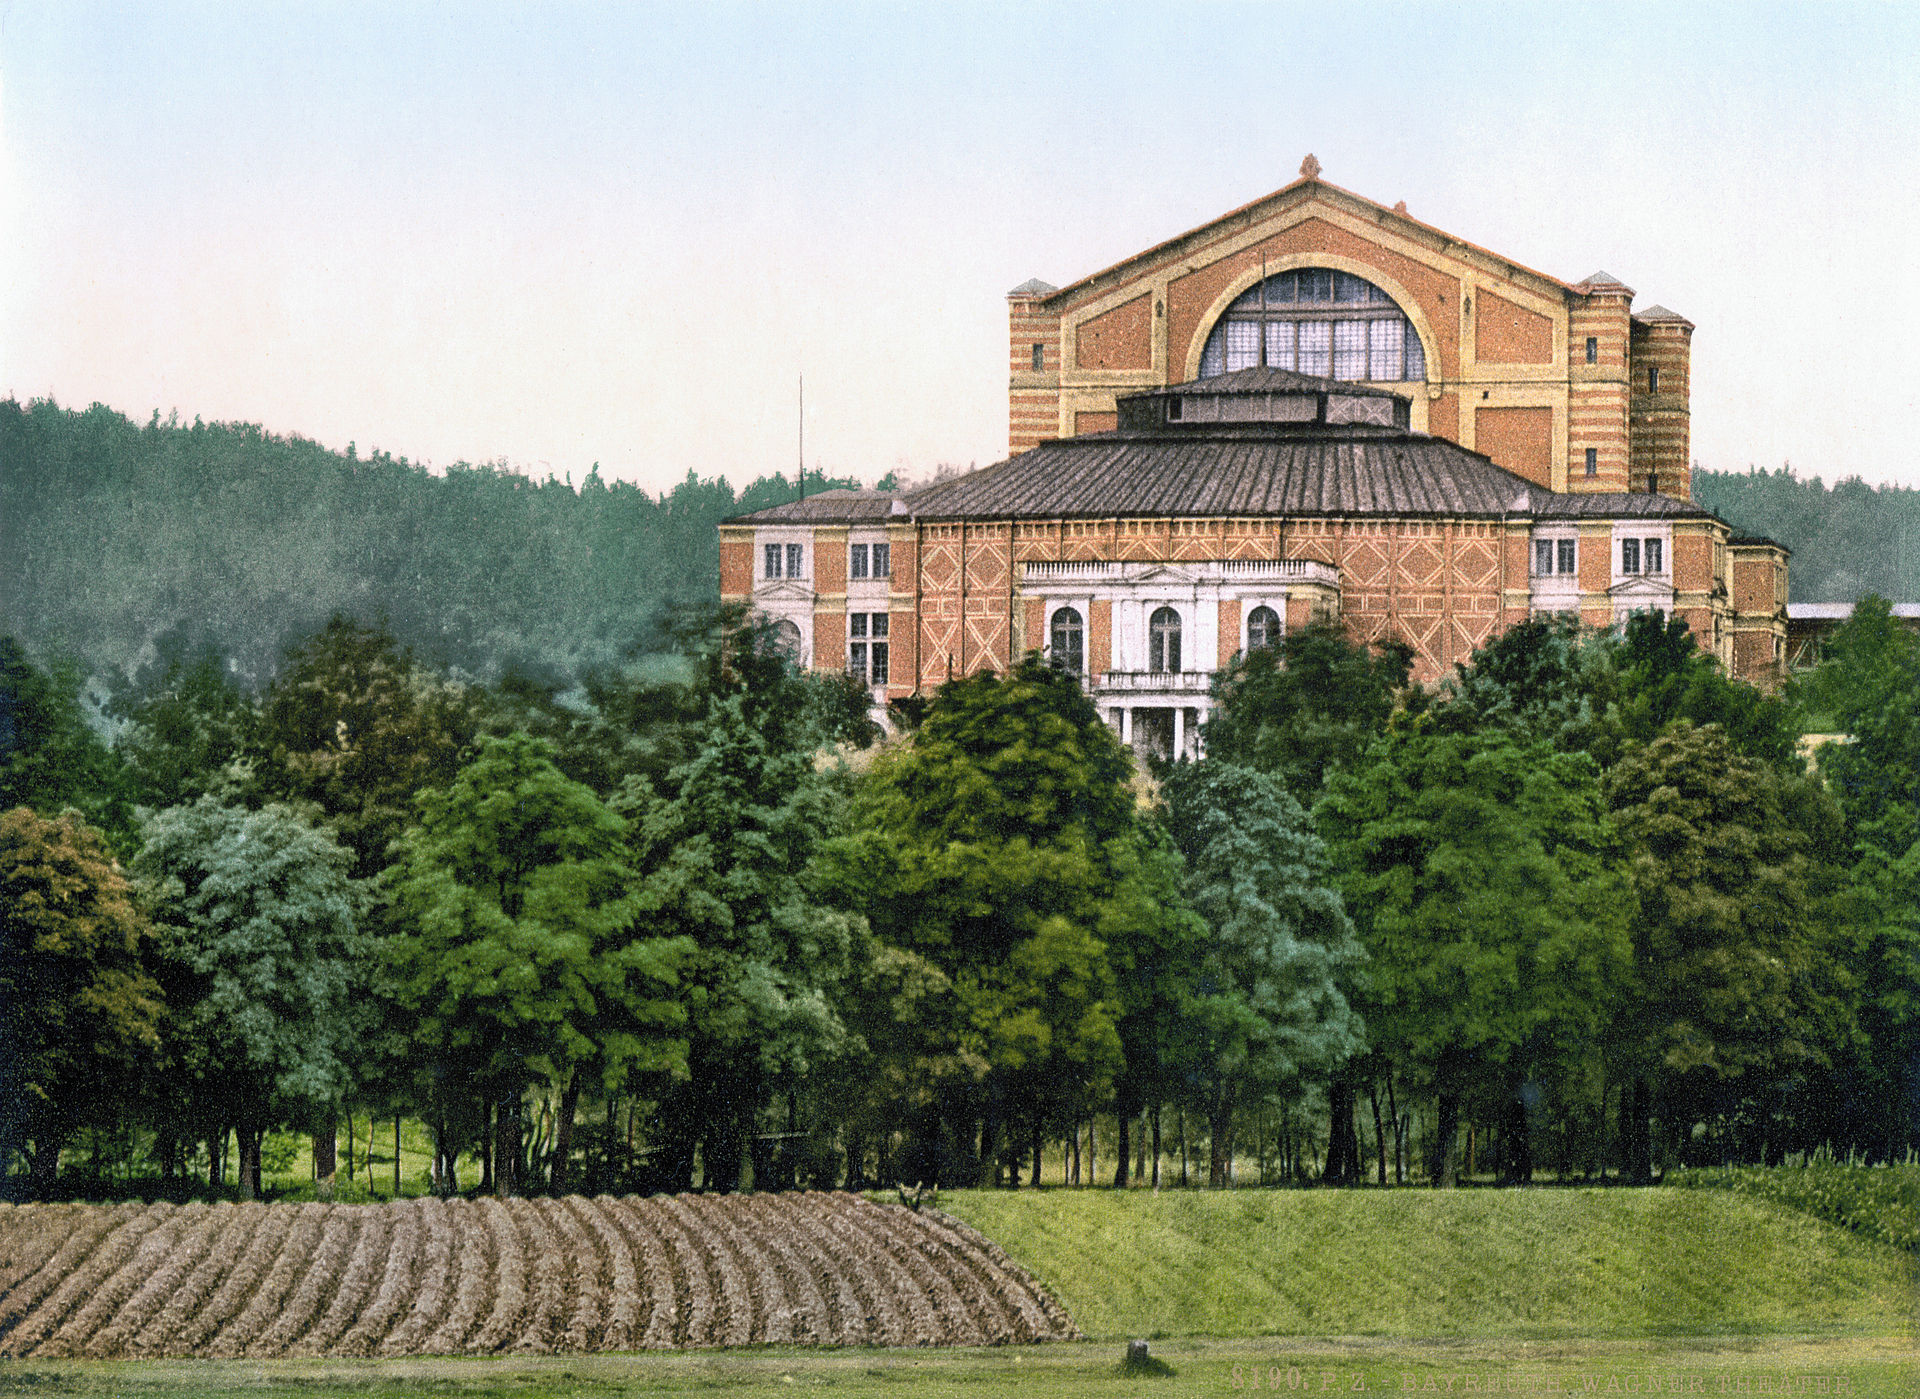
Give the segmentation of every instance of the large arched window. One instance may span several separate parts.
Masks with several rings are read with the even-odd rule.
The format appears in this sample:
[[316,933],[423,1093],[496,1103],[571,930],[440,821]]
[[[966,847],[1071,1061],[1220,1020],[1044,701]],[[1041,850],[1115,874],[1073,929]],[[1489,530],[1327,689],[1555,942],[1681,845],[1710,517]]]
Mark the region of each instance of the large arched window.
[[1409,381],[1425,379],[1424,351],[1412,325],[1386,291],[1350,273],[1308,268],[1273,275],[1240,296],[1216,324],[1203,352],[1200,378],[1256,367],[1278,368],[1321,377],[1358,381]]
[[1178,613],[1170,607],[1160,607],[1152,613],[1149,623],[1149,669],[1154,672],[1181,671],[1181,623]]
[[1083,618],[1074,607],[1061,607],[1052,614],[1050,630],[1050,661],[1055,666],[1079,675],[1084,670]]
[[792,664],[799,665],[802,658],[802,638],[800,630],[796,623],[789,619],[782,618],[776,621],[771,630],[771,640],[774,649]]
[[1248,650],[1255,650],[1276,645],[1280,638],[1280,623],[1277,613],[1270,607],[1262,605],[1253,609],[1248,617],[1247,638]]

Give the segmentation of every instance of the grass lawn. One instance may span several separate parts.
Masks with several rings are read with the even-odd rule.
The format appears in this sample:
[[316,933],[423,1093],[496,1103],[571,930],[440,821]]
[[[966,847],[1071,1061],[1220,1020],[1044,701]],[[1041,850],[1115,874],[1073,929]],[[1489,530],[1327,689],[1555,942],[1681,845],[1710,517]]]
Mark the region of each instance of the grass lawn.
[[1123,1378],[1118,1369],[1119,1344],[1091,1343],[997,1350],[841,1351],[753,1350],[623,1356],[365,1361],[12,1362],[0,1365],[0,1396],[66,1394],[137,1399],[221,1399],[229,1396],[299,1395],[306,1399],[396,1399],[671,1394],[793,1396],[796,1392],[891,1399],[925,1395],[975,1399],[1104,1399],[1108,1396],[1226,1396],[1249,1392],[1453,1396],[1503,1394],[1776,1396],[1780,1399],[1913,1399],[1920,1358],[1907,1338],[1782,1337],[1637,1340],[1416,1342],[1359,1338],[1310,1341],[1176,1340],[1154,1346],[1176,1373],[1166,1377]]
[[976,1191],[943,1193],[939,1205],[987,1234],[1049,1285],[1089,1337],[1348,1335],[1494,1337],[1604,1337],[1800,1332],[1906,1334],[1915,1323],[1916,1291],[1913,1257],[1769,1201],[1708,1190],[1573,1188],[1528,1190],[1181,1191]]

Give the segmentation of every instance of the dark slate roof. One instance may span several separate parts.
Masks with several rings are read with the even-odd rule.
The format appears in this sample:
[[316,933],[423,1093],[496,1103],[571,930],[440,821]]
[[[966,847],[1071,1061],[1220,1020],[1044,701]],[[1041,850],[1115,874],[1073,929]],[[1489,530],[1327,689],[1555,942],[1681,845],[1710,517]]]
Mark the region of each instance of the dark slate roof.
[[1254,367],[1193,380],[1128,396],[1136,398],[1177,396],[1190,397],[1281,392],[1330,392],[1342,395],[1393,398],[1402,396],[1389,390],[1358,382],[1319,377],[1276,368]]
[[1038,278],[1030,278],[1008,293],[1008,297],[1040,297],[1056,292],[1058,288]]
[[814,524],[878,522],[907,512],[894,507],[905,498],[903,493],[872,490],[831,489],[784,504],[731,518],[727,523],[781,523]]
[[1269,423],[1147,431],[1112,431],[1045,442],[1009,461],[915,491],[906,506],[922,519],[1023,516],[1038,517],[1325,515],[1501,516],[1528,490],[1526,481],[1443,439],[1386,428],[1350,427],[1287,431]]
[[1536,486],[1529,486],[1532,514],[1539,518],[1558,519],[1601,518],[1709,518],[1713,513],[1699,505],[1662,494],[1637,492],[1555,493]]
[[1710,511],[1666,496],[1637,493],[1562,495],[1544,489],[1445,439],[1386,427],[1252,424],[1099,432],[1047,442],[1000,464],[919,489],[906,497],[905,508],[921,519],[1034,517],[1421,516],[1468,518],[1708,517]]
[[1787,553],[1792,554],[1792,549],[1778,541],[1765,536],[1749,535],[1734,535],[1728,541],[1729,547],[1750,546],[1762,546],[1780,549]]

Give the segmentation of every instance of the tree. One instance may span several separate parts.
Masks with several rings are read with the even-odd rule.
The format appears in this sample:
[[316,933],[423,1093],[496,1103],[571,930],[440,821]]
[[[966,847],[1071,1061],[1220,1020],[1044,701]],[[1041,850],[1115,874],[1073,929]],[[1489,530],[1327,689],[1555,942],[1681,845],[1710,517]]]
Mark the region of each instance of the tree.
[[520,1096],[536,1080],[550,1081],[562,1094],[551,1186],[564,1188],[569,1138],[582,1072],[591,1068],[612,1089],[634,1074],[667,1074],[683,1065],[685,1012],[674,992],[692,948],[682,939],[650,936],[638,925],[625,849],[626,823],[586,788],[559,773],[545,744],[524,734],[482,741],[480,756],[445,790],[429,789],[419,798],[419,825],[408,833],[390,885],[398,930],[389,942],[401,1003],[418,1018],[418,1041],[433,1066],[442,1154],[451,1156],[447,1100],[458,1093],[497,1106],[500,1116],[495,1183],[503,1194],[514,1191]]
[[29,1156],[33,1194],[46,1199],[55,1185],[60,1150],[80,1123],[105,1121],[130,1109],[132,1094],[159,1043],[160,988],[143,961],[152,932],[102,835],[70,811],[50,819],[18,806],[0,816],[0,1178],[17,1152]]
[[1714,1115],[1728,1115],[1791,1076],[1825,1064],[1830,1046],[1845,1033],[1813,848],[1819,794],[1739,754],[1718,726],[1698,728],[1683,720],[1618,763],[1607,779],[1607,796],[1630,855],[1626,866],[1638,907],[1632,926],[1636,992],[1621,1023],[1632,1033],[1622,1052],[1633,1083],[1632,1103],[1623,1102],[1622,1130],[1631,1173],[1645,1179],[1652,1173],[1648,1120],[1657,1112],[1679,1131]]
[[315,803],[354,857],[354,876],[371,879],[390,863],[389,848],[411,819],[416,793],[449,784],[467,756],[479,721],[478,697],[462,684],[437,677],[420,666],[384,627],[370,627],[336,615],[324,629],[290,653],[286,669],[265,695],[251,751],[260,788],[271,798]]
[[179,1056],[172,1070],[183,1077],[199,1128],[222,1139],[231,1126],[239,1139],[242,1194],[250,1199],[261,1187],[260,1143],[267,1129],[289,1123],[309,1128],[326,1121],[350,1082],[347,1057],[363,1008],[369,951],[359,925],[365,889],[348,875],[351,858],[328,833],[281,804],[249,812],[208,798],[152,816],[133,869],[150,891],[163,955],[172,963]]
[[1886,856],[1897,857],[1920,838],[1920,637],[1893,618],[1888,601],[1871,595],[1860,600],[1849,619],[1826,642],[1820,666],[1794,683],[1794,695],[1803,708],[1827,717],[1847,735],[1847,741],[1825,745],[1820,752],[1820,769],[1858,836],[1873,842]]
[[[1085,1111],[1121,1064],[1117,1021],[1123,1009],[1102,927],[1147,938],[1152,931],[1134,882],[1148,876],[1130,784],[1132,762],[1071,677],[1029,656],[1004,677],[980,673],[943,685],[909,746],[876,763],[860,795],[855,839],[844,853],[838,883],[866,914],[881,942],[922,955],[941,970],[962,1008],[963,1040],[948,1049],[950,1064],[978,1066],[977,1079],[960,1072],[941,1086],[943,1139],[972,1139],[978,1125],[977,1172],[1000,1160],[1002,1137],[1034,1147],[1045,1130]],[[949,1156],[948,1173],[972,1173]]]
[[1652,611],[1630,617],[1614,663],[1619,673],[1623,730],[1628,739],[1646,743],[1678,719],[1700,727],[1718,725],[1735,751],[1752,760],[1785,772],[1798,768],[1797,731],[1787,705],[1753,685],[1729,677],[1713,656],[1699,650],[1692,630],[1683,620]]
[[227,657],[210,636],[178,626],[155,640],[156,657],[115,697],[108,710],[128,725],[115,747],[127,762],[138,802],[153,810],[189,803],[228,784],[227,767],[242,753],[254,716],[253,706],[234,678]]
[[1215,707],[1205,733],[1210,756],[1275,775],[1303,805],[1315,802],[1330,773],[1357,760],[1403,698],[1419,700],[1408,688],[1413,652],[1404,642],[1382,641],[1370,648],[1353,642],[1337,622],[1319,621],[1287,635],[1275,646],[1258,648],[1236,657],[1214,680]]
[[124,853],[134,838],[131,786],[122,763],[88,722],[81,696],[83,682],[75,665],[58,660],[44,670],[34,664],[17,640],[0,636],[0,810],[22,805],[49,816],[71,806]]
[[1431,1175],[1437,1185],[1453,1184],[1453,1144],[1463,1107],[1473,1098],[1497,1108],[1510,1145],[1509,1173],[1524,1180],[1531,1172],[1529,1111],[1558,1062],[1590,1049],[1621,997],[1628,968],[1628,893],[1611,866],[1615,851],[1593,765],[1584,755],[1557,753],[1543,744],[1520,745],[1498,730],[1478,735],[1397,731],[1376,743],[1365,763],[1335,777],[1316,813],[1368,958],[1368,986],[1360,1005],[1377,1050],[1426,1077],[1438,1097]]
[[634,818],[629,848],[643,879],[636,892],[640,916],[695,948],[686,966],[689,1012],[688,1076],[661,1106],[662,1183],[686,1189],[699,1144],[709,1187],[738,1189],[749,1142],[762,1150],[753,1163],[756,1182],[767,1184],[775,1170],[758,1122],[777,1090],[789,1091],[851,1050],[841,1008],[842,990],[866,931],[858,919],[820,898],[810,867],[820,844],[844,827],[844,798],[834,775],[816,770],[814,731],[795,711],[744,688],[710,692],[707,720],[695,751],[669,774],[664,795],[632,779],[616,804]]
[[1187,866],[1186,895],[1211,933],[1188,971],[1179,1029],[1211,1138],[1210,1185],[1226,1186],[1235,1110],[1333,1069],[1363,1047],[1363,1027],[1346,994],[1363,955],[1338,892],[1331,887],[1325,848],[1299,804],[1278,783],[1251,769],[1211,760],[1173,768],[1166,783],[1171,825]]

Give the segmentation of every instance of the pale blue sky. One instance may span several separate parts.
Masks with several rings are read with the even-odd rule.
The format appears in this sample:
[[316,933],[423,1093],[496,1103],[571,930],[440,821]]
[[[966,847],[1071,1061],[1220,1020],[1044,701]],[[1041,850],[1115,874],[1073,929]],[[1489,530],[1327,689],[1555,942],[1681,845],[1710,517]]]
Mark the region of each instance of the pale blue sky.
[[999,459],[1005,450],[1005,291],[1032,275],[1063,284],[1289,182],[1309,150],[1334,182],[1570,281],[1602,268],[1695,322],[1694,454],[1708,467],[1774,466],[1920,485],[1911,335],[1920,314],[1920,21],[1913,6],[1049,5],[862,6],[99,5],[0,1],[0,393],[227,419],[444,464],[463,458],[580,476],[590,464],[658,490],[692,469],[742,482],[795,462],[795,373],[807,372],[807,459],[858,477]]

